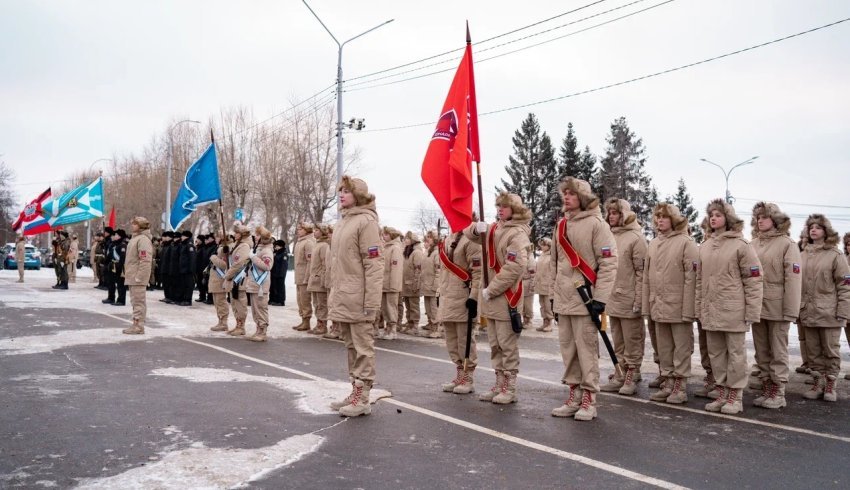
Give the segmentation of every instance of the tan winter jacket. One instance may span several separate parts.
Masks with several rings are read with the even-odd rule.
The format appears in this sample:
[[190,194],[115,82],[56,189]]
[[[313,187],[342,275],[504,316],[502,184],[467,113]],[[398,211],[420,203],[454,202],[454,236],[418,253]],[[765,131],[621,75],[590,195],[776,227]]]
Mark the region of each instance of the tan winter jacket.
[[543,296],[548,296],[552,294],[553,278],[553,270],[550,269],[551,261],[551,250],[546,252],[541,252],[540,258],[538,256],[536,267],[536,275],[534,285],[534,293]]
[[820,245],[809,242],[802,254],[802,300],[798,323],[803,326],[811,328],[825,328],[845,327],[850,316],[850,267],[833,242]]
[[[260,244],[251,260],[251,266],[248,271],[247,277],[244,283],[246,292],[253,294],[259,294],[262,287],[262,295],[268,295],[271,283],[270,272],[274,262],[274,257],[273,244],[271,242],[264,244]],[[260,278],[264,272],[269,272],[260,286],[254,278],[255,273]]]
[[[251,239],[250,235],[245,235],[236,245],[231,251],[230,260],[230,265],[225,274],[223,286],[227,292],[233,289],[233,280],[243,269],[249,260],[249,255],[251,251]],[[242,291],[246,290],[246,279],[242,279],[237,290]]]
[[642,314],[659,323],[691,323],[697,315],[695,311],[696,277],[698,268],[699,252],[695,242],[687,235],[687,221],[683,221],[684,225],[677,230],[672,230],[666,234],[660,234],[649,244],[644,263],[642,295]]
[[[455,265],[469,274],[471,279],[465,283],[447,267],[443,267],[440,276],[440,299],[438,319],[442,322],[466,322],[468,313],[466,306],[466,299],[479,300],[479,293],[481,273],[482,255],[481,246],[469,240],[461,231],[448,237],[445,244],[447,248],[446,253]],[[451,244],[460,236],[453,252],[450,250]]]
[[631,212],[629,204],[624,200],[618,200],[621,218],[619,225],[611,228],[616,243],[618,262],[614,290],[606,307],[606,312],[612,316],[622,318],[637,318],[641,316],[644,261],[647,251],[647,245],[635,213]]
[[748,332],[747,322],[755,323],[760,320],[763,296],[762,267],[753,249],[743,238],[739,227],[712,236],[699,247],[699,264],[697,274],[697,310],[703,329],[709,331]]
[[[79,255],[79,243],[78,239],[72,239],[70,242],[68,253],[69,258],[68,263],[70,264],[74,264],[74,268],[76,263],[78,259]],[[148,238],[151,238],[149,230],[145,230],[148,231]]]
[[25,259],[25,251],[26,242],[22,240],[16,242],[15,249],[15,255],[16,265],[19,264],[24,263]]
[[798,246],[787,234],[775,229],[765,233],[757,233],[751,244],[758,257],[762,267],[763,283],[763,298],[761,314],[761,320],[780,321],[796,321],[800,312],[802,282],[801,267],[802,261]]
[[[479,297],[479,311],[484,317],[500,321],[510,321],[509,305],[504,293],[510,289],[515,291],[520,283],[527,264],[530,228],[530,212],[526,218],[523,214],[518,217],[515,210],[514,218],[503,223],[494,223],[489,225],[486,237],[477,236],[474,231],[475,223],[471,224],[464,232],[468,239],[478,244],[489,235],[490,231],[495,228],[494,242],[496,247],[494,251],[488,250],[488,254],[501,264],[501,271],[497,275],[495,271],[495,262],[487,261],[489,284],[481,286],[483,290],[486,286],[491,298],[486,301]],[[516,309],[521,315],[523,308],[523,302],[520,297]]]
[[430,254],[431,255],[425,255],[422,265],[421,280],[421,292],[422,296],[430,297],[437,296],[437,290],[438,286],[437,281],[439,254],[437,249],[435,246]]
[[384,273],[384,262],[381,256],[382,252],[381,235],[373,197],[365,204],[342,210],[342,218],[335,226],[330,251],[330,264],[333,286],[330,291],[328,303],[329,309],[328,320],[345,323],[372,323],[375,319],[375,315],[381,306],[382,288]]
[[532,253],[529,251],[527,264],[522,278],[523,284],[523,296],[532,296],[535,294],[535,290],[537,266],[537,262]]
[[[597,200],[591,202],[589,207],[561,220],[567,220],[567,237],[576,251],[597,274],[596,284],[592,289],[593,299],[608,304],[611,299],[617,272],[618,256],[616,242],[609,226],[603,221]],[[573,268],[560,243],[556,225],[552,239],[552,259],[549,266],[554,278],[553,286],[554,312],[563,315],[590,315],[576,288],[576,283],[584,284],[586,280],[578,268]]]
[[308,283],[308,292],[328,292],[329,278],[327,264],[327,258],[330,248],[328,242],[328,238],[321,238],[315,241],[312,251],[312,256],[310,262],[310,271]]
[[403,246],[399,237],[397,237],[384,244],[383,256],[384,264],[384,269],[383,292],[401,292],[403,277]]
[[295,285],[308,285],[310,273],[310,263],[314,246],[317,241],[311,233],[297,239],[293,252],[295,263]]
[[425,255],[420,244],[416,243],[413,247],[411,254],[403,260],[403,285],[401,295],[403,297],[418,297],[422,296],[422,270],[425,260]]
[[210,261],[212,265],[209,276],[209,292],[216,293],[226,292],[224,285],[224,278],[220,275],[218,271],[225,274],[228,268],[227,259],[228,254],[225,255],[223,246],[219,246],[215,254],[210,257]]
[[150,276],[152,271],[153,253],[153,248],[150,231],[147,228],[133,235],[127,246],[124,267],[124,284],[128,286],[147,286],[150,280]]

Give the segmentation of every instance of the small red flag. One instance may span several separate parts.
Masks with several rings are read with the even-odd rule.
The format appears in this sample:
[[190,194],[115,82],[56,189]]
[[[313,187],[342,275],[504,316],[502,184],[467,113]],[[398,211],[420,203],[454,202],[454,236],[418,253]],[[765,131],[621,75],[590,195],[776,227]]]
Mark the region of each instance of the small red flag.
[[114,229],[116,225],[116,215],[114,206],[113,206],[110,212],[108,220],[108,224],[107,226]]
[[477,114],[471,42],[467,25],[467,44],[465,52],[452,83],[423,162],[421,175],[424,182],[433,195],[446,218],[452,231],[458,231],[466,227],[472,222],[473,196],[472,161],[480,162]]

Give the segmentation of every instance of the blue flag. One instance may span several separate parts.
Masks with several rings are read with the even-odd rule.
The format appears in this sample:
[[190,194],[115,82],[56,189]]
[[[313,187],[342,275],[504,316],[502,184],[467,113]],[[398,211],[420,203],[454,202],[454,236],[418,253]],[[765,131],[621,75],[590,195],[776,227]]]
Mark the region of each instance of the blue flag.
[[49,200],[42,205],[42,214],[47,220],[51,228],[80,222],[103,217],[103,191],[102,178],[98,177],[94,182],[88,184],[84,184],[69,192],[62,195],[56,199]]
[[215,147],[213,142],[199,159],[189,167],[182,185],[177,194],[170,213],[169,225],[171,230],[176,230],[198,207],[221,199],[221,192]]

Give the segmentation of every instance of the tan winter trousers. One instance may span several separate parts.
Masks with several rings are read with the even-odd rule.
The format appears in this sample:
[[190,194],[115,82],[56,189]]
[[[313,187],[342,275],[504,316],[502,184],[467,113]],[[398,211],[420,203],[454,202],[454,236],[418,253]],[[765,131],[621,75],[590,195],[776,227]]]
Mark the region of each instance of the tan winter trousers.
[[490,318],[486,318],[488,337],[491,350],[491,365],[494,370],[518,371],[520,363],[518,340],[519,336],[513,332],[510,321],[503,321]]
[[256,293],[247,293],[251,300],[251,316],[258,328],[263,327],[267,328],[269,324],[268,309],[268,293],[264,294],[261,296]]
[[562,357],[566,370],[563,380],[569,385],[580,384],[582,389],[594,393],[599,392],[599,336],[597,328],[589,315],[560,315],[558,326],[559,343]]
[[327,305],[328,293],[326,292],[312,292],[312,302],[315,312],[316,319],[320,322],[326,322],[328,313],[328,303]]
[[381,311],[383,319],[382,323],[386,324],[387,331],[396,331],[398,324],[398,311],[399,313],[398,305],[399,299],[398,301],[399,292],[382,292],[382,298]]
[[299,314],[302,319],[310,320],[312,316],[313,312],[311,301],[311,293],[307,292],[307,284],[298,284],[296,288],[297,301],[299,310]]
[[816,328],[805,327],[806,348],[808,349],[809,365],[812,371],[816,371],[822,375],[838,375],[840,370],[840,339],[841,327],[828,328],[814,327]]
[[779,385],[788,382],[789,372],[788,338],[790,322],[764,320],[751,326],[755,351],[755,357],[762,379],[768,378],[775,384]]
[[694,348],[694,332],[692,323],[663,323],[655,322],[656,334],[661,371],[661,375],[667,377],[690,377],[692,368],[691,359]]
[[746,332],[727,332],[706,330],[709,355],[711,362],[712,370],[717,385],[735,389],[744,389],[747,385],[748,375],[745,340]]
[[142,327],[145,327],[146,313],[146,286],[143,285],[139,286],[134,286],[132,285],[127,287],[129,294],[132,310],[132,317],[135,323]]
[[646,336],[646,332],[644,326],[643,318],[622,318],[609,316],[611,331],[615,353],[618,359],[626,368],[635,368],[639,373],[643,360]]
[[541,314],[544,320],[553,320],[554,316],[551,305],[550,300],[550,296],[546,295],[538,295]]
[[427,320],[429,325],[438,325],[438,311],[437,296],[424,296],[425,312]]
[[534,317],[534,311],[533,306],[534,294],[528,294],[523,296],[523,306],[522,311],[523,323],[526,324],[530,323]]
[[349,376],[356,379],[372,381],[374,380],[376,372],[374,341],[373,323],[369,322],[363,323],[345,323],[339,322],[340,334],[345,344],[347,351],[347,355]]
[[651,344],[653,351],[653,362],[660,365],[660,361],[658,351],[658,347],[656,333],[655,322],[650,319],[652,318],[647,318],[646,322]]
[[[464,358],[467,336],[467,326],[466,322],[444,322],[445,335],[446,345],[450,358],[458,367],[462,367]],[[475,336],[471,336],[469,361],[467,363],[467,368],[470,369],[477,367],[477,349]]]
[[403,311],[407,310],[407,316],[406,321],[416,327],[418,327],[421,319],[420,304],[420,297],[418,296],[399,297],[398,315],[398,319],[400,322],[403,318]]
[[24,282],[24,276],[25,266],[24,261],[18,261],[17,264],[17,268],[19,276],[19,280],[20,282]]
[[700,353],[701,365],[704,370],[708,373],[712,372],[709,354],[708,353],[707,339],[705,330],[701,327],[701,322],[697,321],[698,335],[698,340]]
[[74,262],[69,263],[67,268],[68,272],[68,279],[69,283],[75,283],[76,281],[76,276],[77,270],[76,265],[76,261],[72,261]]
[[243,290],[238,291],[238,298],[231,297],[231,305],[236,321],[243,324],[247,318],[247,293]]
[[798,337],[802,361],[802,365],[805,367],[810,368],[810,362],[805,335],[805,328],[798,323],[797,325]]
[[218,320],[218,325],[223,326],[227,326],[229,315],[229,306],[226,300],[226,292],[212,292],[212,296]]

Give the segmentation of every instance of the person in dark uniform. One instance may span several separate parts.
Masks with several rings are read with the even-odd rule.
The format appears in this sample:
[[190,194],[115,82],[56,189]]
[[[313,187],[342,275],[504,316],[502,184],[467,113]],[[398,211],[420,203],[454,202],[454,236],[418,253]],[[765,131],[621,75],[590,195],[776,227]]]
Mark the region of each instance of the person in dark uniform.
[[194,287],[194,272],[196,267],[197,257],[197,251],[192,239],[192,232],[188,230],[183,230],[180,244],[178,248],[177,273],[179,277],[179,297],[177,303],[180,306],[191,306]]
[[205,236],[205,253],[202,259],[200,256],[197,263],[201,264],[205,264],[205,268],[206,272],[203,283],[204,287],[204,303],[211,305],[213,304],[213,299],[211,294],[209,291],[209,282],[210,274],[213,273],[211,267],[209,266],[211,257],[217,253],[218,244],[216,243],[216,239],[214,234],[211,233]]
[[96,289],[107,290],[107,258],[106,254],[108,248],[111,243],[111,236],[114,231],[111,227],[105,227],[102,233],[102,239],[97,242],[95,249],[95,266],[98,272],[97,276],[98,282]]
[[181,234],[177,232],[172,232],[172,239],[170,259],[167,264],[167,271],[170,276],[169,281],[170,289],[170,293],[166,302],[169,304],[181,302],[181,295],[179,269],[179,257],[182,245],[182,241]]
[[207,292],[207,281],[205,277],[205,272],[209,259],[207,256],[207,236],[202,234],[198,234],[195,240],[196,254],[195,265],[193,269],[194,281],[197,286],[199,295],[194,301],[205,304]]
[[124,306],[126,303],[126,287],[123,280],[123,270],[126,253],[127,237],[126,232],[122,229],[117,229],[111,236],[111,245],[107,252],[108,285],[108,299],[101,301],[106,304],[111,304],[115,306]]
[[285,280],[288,269],[288,249],[284,240],[276,240],[274,243],[274,260],[271,273],[270,294],[269,306],[285,306],[286,293],[285,288]]

